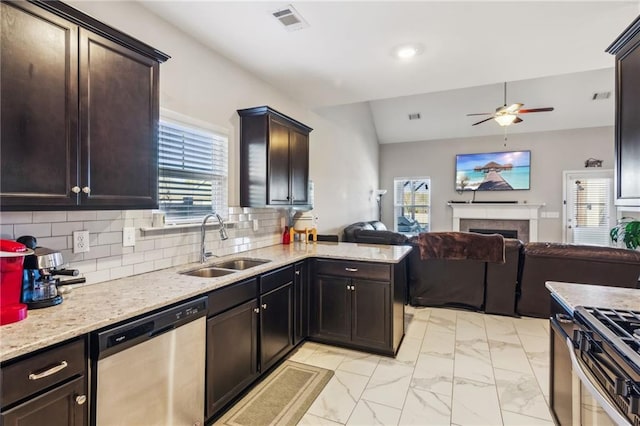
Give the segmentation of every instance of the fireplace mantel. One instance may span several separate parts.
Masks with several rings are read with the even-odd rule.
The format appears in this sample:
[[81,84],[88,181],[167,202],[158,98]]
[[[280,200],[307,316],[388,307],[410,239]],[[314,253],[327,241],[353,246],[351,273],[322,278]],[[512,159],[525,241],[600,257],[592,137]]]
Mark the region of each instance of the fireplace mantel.
[[534,242],[538,241],[538,210],[545,204],[495,203],[447,203],[453,209],[453,231],[460,231],[460,219],[514,220],[529,220],[529,241]]

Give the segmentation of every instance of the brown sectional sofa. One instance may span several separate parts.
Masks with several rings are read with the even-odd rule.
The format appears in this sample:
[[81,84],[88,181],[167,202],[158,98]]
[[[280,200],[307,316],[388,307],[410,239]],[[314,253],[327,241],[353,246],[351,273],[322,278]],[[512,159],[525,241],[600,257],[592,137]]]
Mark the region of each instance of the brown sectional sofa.
[[519,315],[548,318],[550,314],[550,295],[545,286],[546,281],[560,281],[632,288],[637,288],[640,274],[640,252],[624,249],[555,243],[523,243],[519,240],[505,239],[505,263],[480,262],[475,260],[459,260],[421,259],[416,240],[409,241],[414,247],[408,259],[408,279],[409,303],[418,306],[446,306],[470,308],[488,313],[514,316]]

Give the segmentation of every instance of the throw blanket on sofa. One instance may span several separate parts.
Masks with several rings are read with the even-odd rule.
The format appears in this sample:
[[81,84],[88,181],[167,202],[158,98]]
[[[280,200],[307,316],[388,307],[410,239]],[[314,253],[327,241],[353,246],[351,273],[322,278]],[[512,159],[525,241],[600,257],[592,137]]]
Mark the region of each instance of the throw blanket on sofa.
[[487,262],[500,263],[505,263],[505,247],[503,235],[495,234],[488,235],[463,232],[429,232],[427,233],[420,233],[418,237],[421,259],[476,260]]

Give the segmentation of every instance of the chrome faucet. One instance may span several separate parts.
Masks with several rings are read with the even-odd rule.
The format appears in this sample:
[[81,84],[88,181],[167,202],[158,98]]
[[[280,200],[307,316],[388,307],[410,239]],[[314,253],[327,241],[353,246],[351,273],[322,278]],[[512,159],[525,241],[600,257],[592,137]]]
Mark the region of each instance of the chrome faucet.
[[216,217],[220,225],[219,231],[221,240],[225,240],[229,238],[228,237],[225,224],[222,218],[219,214],[215,213],[211,213],[206,215],[203,220],[201,226],[201,257],[200,259],[201,263],[205,263],[207,258],[214,255],[210,252],[206,252],[205,245],[205,236],[206,232],[205,227],[207,221],[212,217]]

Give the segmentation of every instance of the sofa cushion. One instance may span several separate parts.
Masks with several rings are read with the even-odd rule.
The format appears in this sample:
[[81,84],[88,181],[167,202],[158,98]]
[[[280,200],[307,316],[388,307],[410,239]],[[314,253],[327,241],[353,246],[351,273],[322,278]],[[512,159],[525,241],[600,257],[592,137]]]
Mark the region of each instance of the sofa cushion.
[[360,243],[377,244],[398,245],[405,244],[408,239],[405,235],[385,230],[376,230],[356,229],[353,234],[356,242]]
[[375,230],[382,231],[387,231],[387,227],[382,222],[378,221],[370,221],[369,223]]

